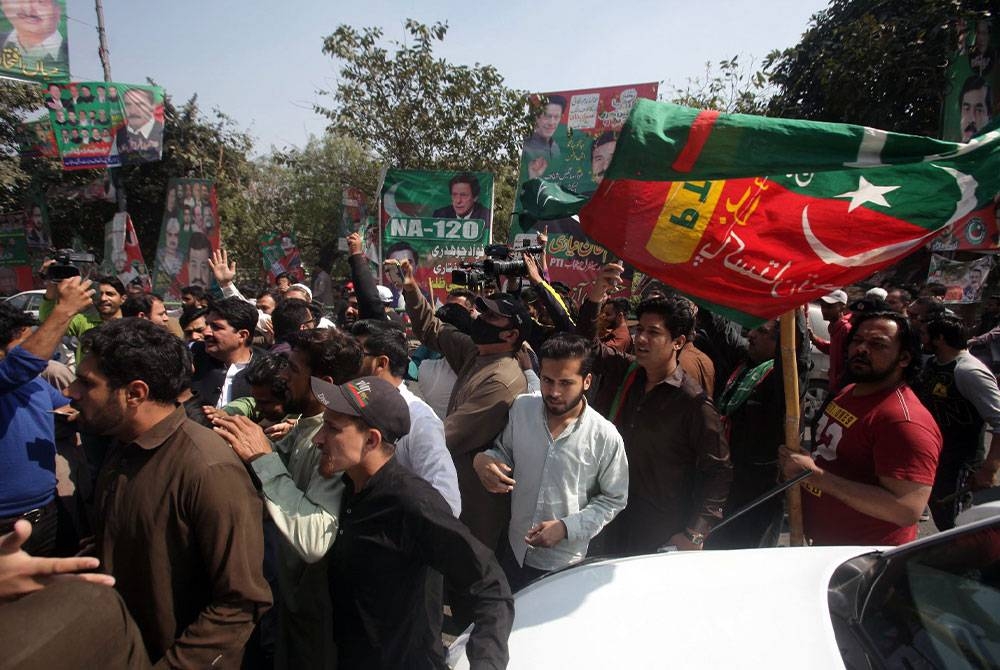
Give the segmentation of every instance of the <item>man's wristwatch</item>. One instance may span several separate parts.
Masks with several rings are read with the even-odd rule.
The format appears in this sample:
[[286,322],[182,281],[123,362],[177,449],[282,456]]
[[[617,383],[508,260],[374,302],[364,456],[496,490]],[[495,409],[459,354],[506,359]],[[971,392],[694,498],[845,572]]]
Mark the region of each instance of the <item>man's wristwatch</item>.
[[698,546],[702,546],[705,540],[705,534],[692,531],[686,529],[683,534],[686,539],[693,544]]

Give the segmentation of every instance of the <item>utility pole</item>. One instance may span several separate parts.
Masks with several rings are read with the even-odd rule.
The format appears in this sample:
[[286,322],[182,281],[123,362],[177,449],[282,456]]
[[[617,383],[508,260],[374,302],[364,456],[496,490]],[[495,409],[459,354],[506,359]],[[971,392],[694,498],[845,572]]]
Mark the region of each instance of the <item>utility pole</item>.
[[[105,27],[102,0],[95,0],[95,7],[97,18],[97,29],[99,41],[99,57],[103,66],[104,81],[108,83],[112,82],[110,60]],[[118,212],[125,212],[127,207],[127,197],[119,168],[109,168],[111,175],[111,180],[116,189]]]
[[99,56],[103,67],[104,79],[105,82],[112,82],[108,47],[104,22],[103,7],[102,0],[95,0],[95,6],[97,17],[97,29],[99,40]]

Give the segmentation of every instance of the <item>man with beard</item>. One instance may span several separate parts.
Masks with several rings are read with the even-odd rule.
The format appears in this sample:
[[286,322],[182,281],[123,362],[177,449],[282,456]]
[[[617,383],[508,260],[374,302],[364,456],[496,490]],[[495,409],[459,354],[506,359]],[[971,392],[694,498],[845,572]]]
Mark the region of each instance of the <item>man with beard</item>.
[[190,379],[191,361],[184,343],[164,329],[142,319],[120,319],[91,330],[83,337],[84,355],[75,380],[65,392],[78,412],[78,422],[90,433],[113,438],[95,493],[95,549],[104,569],[115,578],[117,588],[141,630],[151,661],[167,667],[240,668],[245,643],[258,619],[272,601],[262,574],[263,544],[260,522],[263,510],[244,467],[221,438],[190,420],[176,401]]
[[[99,287],[93,299],[97,314],[97,318],[90,312],[78,314],[70,321],[64,335],[79,340],[86,332],[110,320],[123,318],[121,308],[126,298],[126,290],[121,281],[116,277],[109,275],[97,279],[95,284]],[[45,296],[41,303],[39,310],[39,319],[44,322],[54,309],[58,295],[59,282],[50,281],[47,285]],[[78,343],[75,361],[80,362],[82,356],[82,348]]]
[[614,298],[606,301],[601,308],[600,317],[601,327],[598,332],[601,342],[622,353],[633,353],[633,339],[627,323],[627,317],[630,304],[626,298]]
[[317,471],[321,453],[311,442],[322,424],[324,407],[311,391],[311,377],[338,384],[354,378],[362,362],[362,351],[356,340],[334,329],[315,329],[296,333],[289,338],[290,349],[288,366],[280,373],[287,385],[285,411],[302,414],[299,420],[281,441],[271,442],[260,427],[244,416],[227,416],[217,412],[212,420],[216,430],[259,478],[267,511],[283,537],[279,545],[278,575],[279,591],[279,628],[275,661],[275,668],[334,668],[335,653],[330,636],[332,611],[326,586],[326,565],[322,560],[338,536],[341,498],[344,486],[340,478],[323,478]]
[[628,467],[623,441],[616,428],[588,404],[584,396],[591,384],[593,356],[589,342],[581,336],[563,333],[546,340],[539,350],[541,392],[518,397],[511,408],[507,425],[491,449],[475,455],[474,466],[483,486],[492,493],[511,495],[512,514],[508,532],[509,543],[503,547],[500,561],[513,592],[550,571],[564,568],[585,558],[590,540],[627,505]]
[[802,484],[804,492],[802,499],[806,535],[817,545],[899,545],[917,538],[917,523],[929,500],[942,445],[942,436],[934,419],[912,391],[906,380],[915,378],[920,358],[920,343],[905,317],[893,312],[859,313],[852,329],[847,350],[847,366],[854,380],[827,405],[815,431],[813,455],[794,453],[782,446],[779,453],[785,477],[794,477],[807,468],[814,474]]

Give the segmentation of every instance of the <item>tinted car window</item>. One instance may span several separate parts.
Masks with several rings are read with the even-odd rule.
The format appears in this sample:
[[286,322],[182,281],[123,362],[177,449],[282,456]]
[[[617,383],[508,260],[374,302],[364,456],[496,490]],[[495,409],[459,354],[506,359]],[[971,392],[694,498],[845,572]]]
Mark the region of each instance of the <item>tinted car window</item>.
[[995,524],[944,544],[932,545],[910,555],[896,559],[876,581],[862,613],[861,629],[889,668],[1000,668],[1000,528]]

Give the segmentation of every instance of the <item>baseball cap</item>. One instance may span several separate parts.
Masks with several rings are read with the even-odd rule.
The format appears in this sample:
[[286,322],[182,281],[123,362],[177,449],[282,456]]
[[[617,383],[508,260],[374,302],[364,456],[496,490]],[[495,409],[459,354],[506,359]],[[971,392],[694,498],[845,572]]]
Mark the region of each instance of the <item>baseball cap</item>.
[[820,300],[828,304],[833,304],[838,303],[846,305],[848,301],[848,297],[845,291],[838,289],[820,298]]
[[378,285],[377,287],[378,293],[382,302],[388,304],[393,303],[393,297],[391,289],[383,285]]
[[325,407],[342,414],[359,417],[371,427],[379,430],[386,442],[394,443],[409,432],[410,428],[409,410],[406,401],[394,385],[380,378],[370,376],[360,378],[341,385],[335,385],[315,377],[311,379],[312,392]]
[[494,293],[487,298],[477,297],[475,302],[478,312],[492,312],[509,318],[513,321],[523,337],[527,337],[530,327],[530,316],[522,302],[507,293]]

